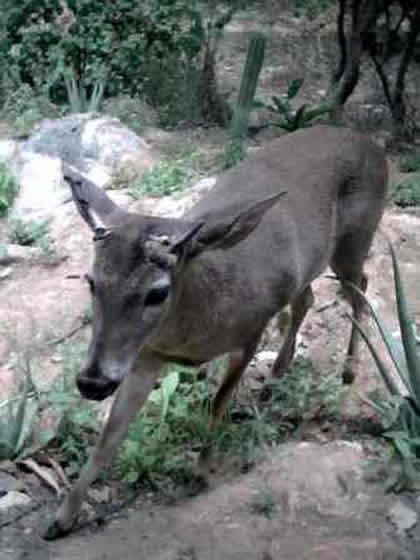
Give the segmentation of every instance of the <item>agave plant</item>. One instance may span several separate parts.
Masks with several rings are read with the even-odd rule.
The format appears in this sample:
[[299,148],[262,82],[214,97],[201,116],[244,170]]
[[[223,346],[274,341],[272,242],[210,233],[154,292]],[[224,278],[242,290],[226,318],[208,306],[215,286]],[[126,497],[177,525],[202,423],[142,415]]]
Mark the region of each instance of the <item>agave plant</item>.
[[389,398],[384,401],[376,401],[369,399],[364,399],[368,404],[375,408],[383,419],[388,419],[384,423],[384,437],[390,441],[400,460],[401,468],[396,478],[387,482],[388,489],[397,491],[420,481],[420,357],[417,346],[416,336],[410,316],[406,296],[395,251],[392,245],[388,240],[392,260],[395,290],[401,339],[402,344],[396,340],[363,293],[353,286],[364,299],[377,326],[393,365],[391,371],[376,349],[370,337],[360,325],[355,321],[356,327],[367,345],[389,394]]
[[329,106],[321,104],[320,106],[308,109],[306,104],[301,105],[296,111],[294,108],[292,102],[300,90],[303,84],[303,79],[294,79],[288,81],[287,89],[285,93],[280,96],[271,96],[271,102],[264,102],[260,100],[255,100],[253,108],[266,108],[279,116],[278,120],[268,122],[258,128],[264,128],[270,126],[276,126],[289,132],[293,132],[299,129],[311,126],[321,118],[329,114],[332,110]]

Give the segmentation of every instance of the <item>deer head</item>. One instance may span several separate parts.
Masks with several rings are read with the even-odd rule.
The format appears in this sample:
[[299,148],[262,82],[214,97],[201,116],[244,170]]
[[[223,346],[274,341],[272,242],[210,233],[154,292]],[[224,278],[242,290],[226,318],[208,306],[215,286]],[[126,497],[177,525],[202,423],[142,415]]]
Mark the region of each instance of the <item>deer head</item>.
[[119,208],[104,192],[73,169],[67,168],[64,177],[71,187],[73,198],[80,214],[92,231],[95,250],[94,265],[86,277],[93,299],[93,327],[87,362],[77,379],[77,385],[82,395],[92,400],[101,400],[113,393],[123,378],[133,368],[138,355],[150,336],[154,334],[172,308],[177,283],[187,281],[183,272],[187,263],[199,257],[203,251],[230,248],[252,233],[267,210],[274,205],[284,192],[257,202],[245,202],[240,209],[226,208],[217,214],[209,213],[192,222],[184,219],[167,219],[130,213]]

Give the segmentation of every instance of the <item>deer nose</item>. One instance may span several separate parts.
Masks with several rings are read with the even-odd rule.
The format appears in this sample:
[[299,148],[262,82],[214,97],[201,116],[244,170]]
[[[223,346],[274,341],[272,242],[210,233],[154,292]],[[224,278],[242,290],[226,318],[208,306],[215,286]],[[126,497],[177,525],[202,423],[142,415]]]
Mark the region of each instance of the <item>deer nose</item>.
[[115,391],[119,384],[118,382],[103,377],[93,377],[84,372],[77,377],[77,387],[82,396],[90,400],[101,401],[108,397]]

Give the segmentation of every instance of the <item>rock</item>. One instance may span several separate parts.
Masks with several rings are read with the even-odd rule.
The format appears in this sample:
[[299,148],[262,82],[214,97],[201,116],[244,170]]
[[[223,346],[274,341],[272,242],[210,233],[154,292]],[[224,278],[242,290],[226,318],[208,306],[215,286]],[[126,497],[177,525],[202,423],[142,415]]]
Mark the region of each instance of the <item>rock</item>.
[[21,151],[18,163],[19,193],[15,201],[11,215],[11,219],[30,220],[42,220],[51,219],[63,203],[70,198],[69,189],[63,180],[62,163],[58,157],[54,157],[26,149]]
[[10,276],[12,272],[12,268],[10,267],[8,267],[1,270],[0,271],[0,280],[2,280],[6,279]]
[[38,131],[26,142],[25,149],[59,159],[76,167],[85,173],[91,176],[92,180],[100,184],[104,181],[98,181],[94,174],[103,173],[98,165],[107,168],[108,175],[129,168],[138,179],[144,171],[151,169],[157,161],[146,142],[125,126],[116,118],[94,114],[75,114],[59,119],[42,121]]
[[17,155],[19,148],[19,143],[15,141],[11,140],[0,140],[0,162],[9,164],[12,159]]
[[101,489],[91,488],[88,492],[89,497],[98,503],[106,503],[110,501],[112,497],[112,493],[110,487],[105,486],[105,487]]
[[24,486],[22,482],[17,479],[13,476],[5,472],[0,471],[0,496],[5,493],[13,491],[17,491],[21,490]]
[[157,216],[174,217],[180,217],[188,210],[207,192],[212,189],[216,182],[216,177],[208,177],[202,179],[190,188],[176,196],[166,196],[161,198],[149,197],[143,197],[141,200],[136,202],[131,206],[130,210],[145,214],[149,214]]
[[0,511],[5,511],[13,507],[26,506],[31,503],[31,498],[27,495],[21,492],[12,490],[2,497],[0,499]]
[[417,513],[406,505],[399,499],[389,510],[388,517],[392,524],[396,527],[397,531],[400,535],[404,535],[406,531],[408,531],[414,527],[418,522],[418,517]]

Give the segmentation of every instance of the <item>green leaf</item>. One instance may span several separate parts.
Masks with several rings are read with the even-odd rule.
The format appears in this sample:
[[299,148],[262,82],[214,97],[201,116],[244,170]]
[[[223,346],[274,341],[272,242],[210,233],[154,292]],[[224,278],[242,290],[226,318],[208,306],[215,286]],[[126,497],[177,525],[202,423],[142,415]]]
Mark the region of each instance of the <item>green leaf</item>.
[[294,79],[288,81],[287,96],[289,100],[292,100],[297,95],[303,84],[304,79]]
[[416,402],[420,408],[420,361],[417,349],[416,339],[413,331],[412,324],[408,309],[407,302],[398,264],[395,252],[392,244],[388,241],[391,254],[393,267],[396,295],[398,313],[401,332],[401,336],[408,368],[410,383],[412,387]]
[[350,314],[346,313],[353,323],[367,345],[371,354],[380,373],[389,391],[393,395],[400,395],[399,388],[395,382],[393,377],[388,370],[384,362],[376,350],[373,344],[369,338],[366,334],[361,326]]

